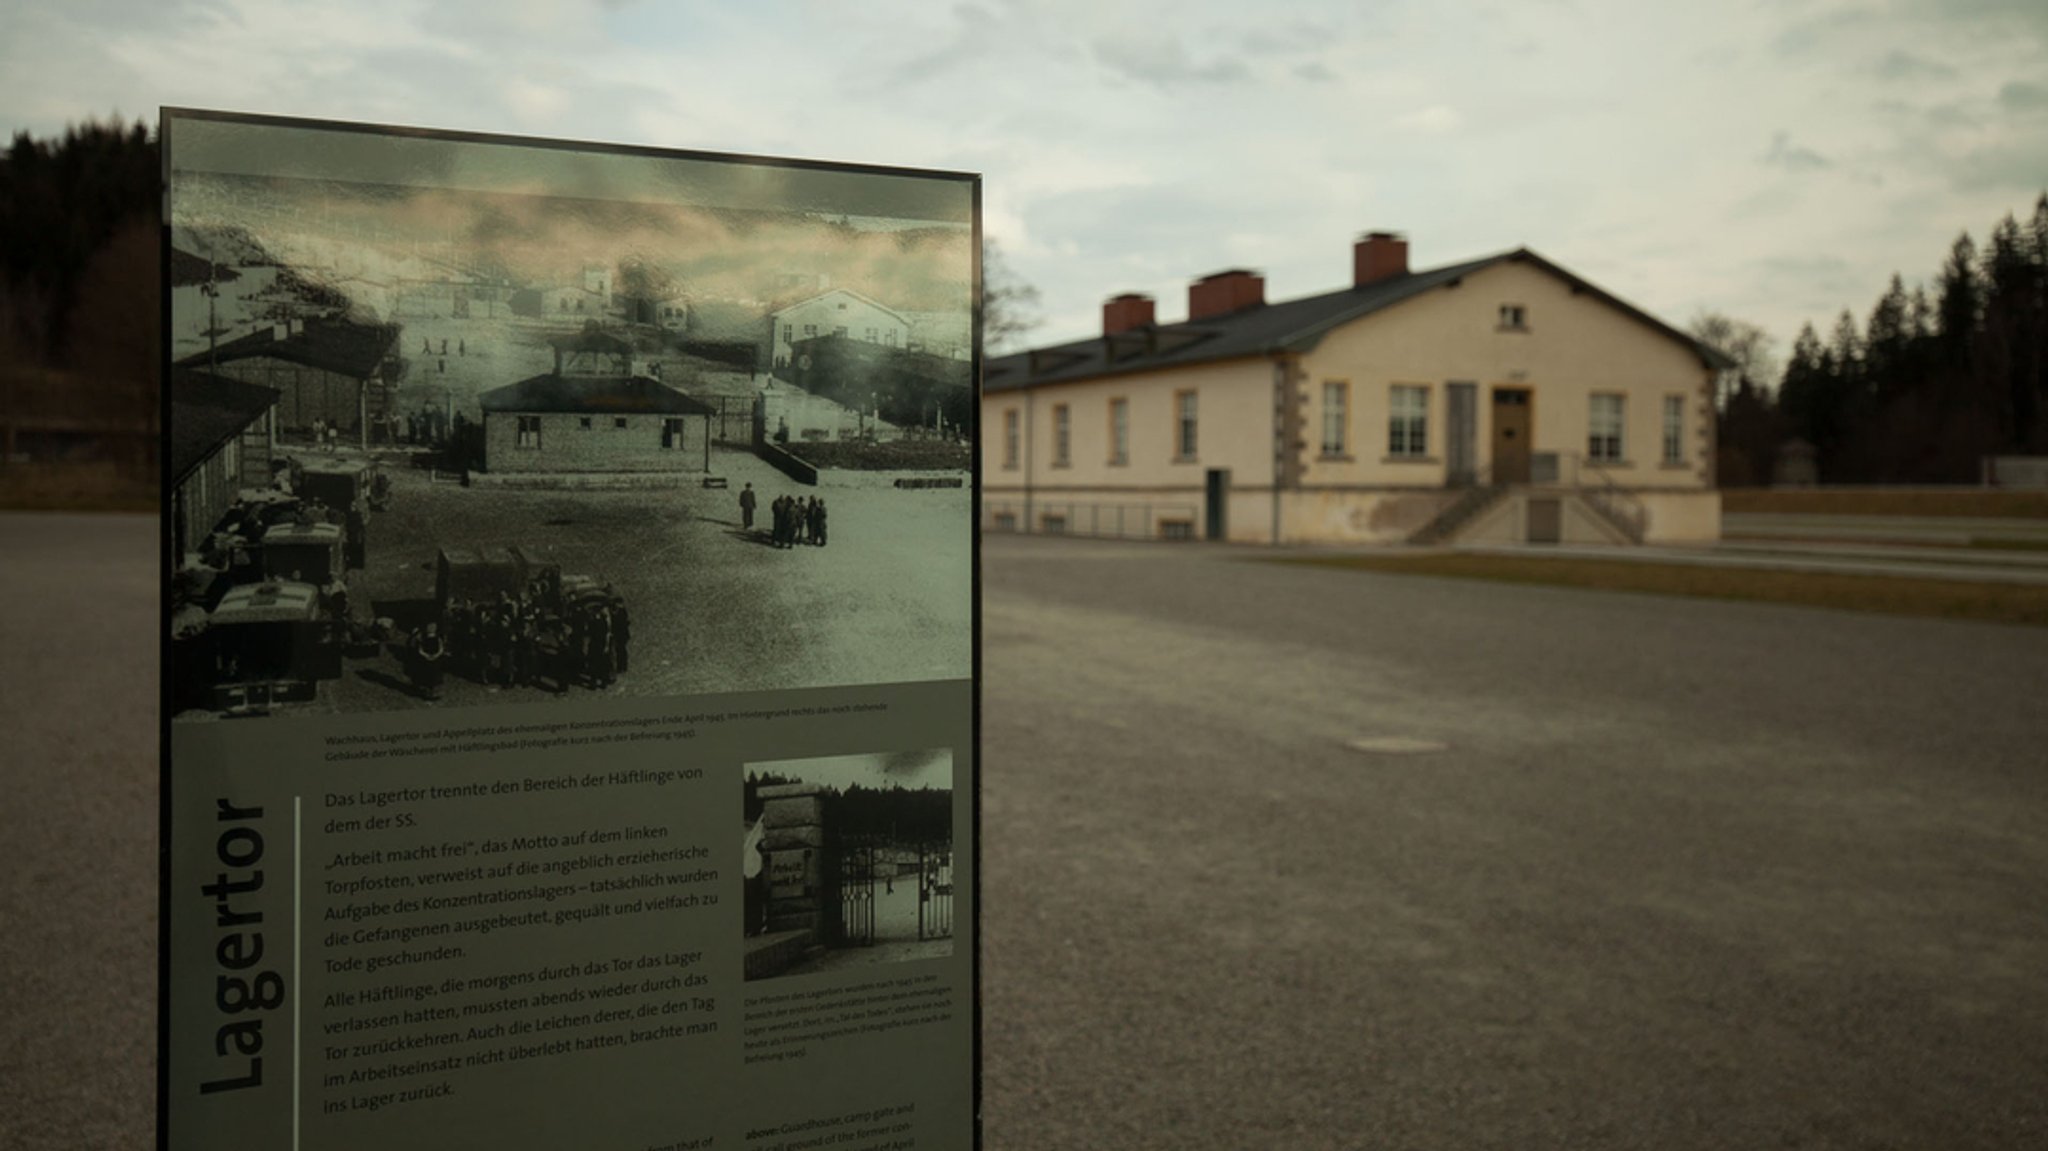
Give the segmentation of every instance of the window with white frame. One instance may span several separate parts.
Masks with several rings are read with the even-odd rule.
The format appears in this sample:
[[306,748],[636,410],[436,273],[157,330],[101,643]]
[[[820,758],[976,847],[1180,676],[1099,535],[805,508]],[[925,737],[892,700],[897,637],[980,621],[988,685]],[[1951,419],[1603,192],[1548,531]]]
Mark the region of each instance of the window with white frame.
[[1197,394],[1194,390],[1176,392],[1175,403],[1176,435],[1175,440],[1175,458],[1179,460],[1192,460],[1196,458],[1198,442],[1198,417]]
[[1071,413],[1070,406],[1066,404],[1058,404],[1053,406],[1054,448],[1053,467],[1068,467],[1071,461]]
[[526,449],[538,449],[541,445],[541,418],[537,416],[517,416],[517,430],[516,447]]
[[1110,464],[1114,466],[1128,465],[1129,460],[1129,404],[1126,398],[1113,398],[1109,403]]
[[1007,469],[1017,469],[1019,460],[1020,434],[1020,414],[1017,409],[1011,408],[1004,411],[1004,434],[1003,467]]
[[1412,385],[1392,385],[1389,398],[1389,456],[1419,458],[1427,455],[1429,391],[1428,386]]
[[1681,395],[1665,396],[1663,403],[1662,438],[1662,450],[1663,462],[1667,464],[1679,464],[1683,462],[1683,434],[1685,397]]
[[1349,384],[1345,381],[1325,381],[1322,390],[1322,434],[1321,453],[1325,456],[1344,456],[1348,448],[1348,412]]
[[1605,463],[1621,462],[1624,458],[1625,401],[1623,396],[1616,394],[1596,394],[1590,397],[1588,451],[1588,460]]

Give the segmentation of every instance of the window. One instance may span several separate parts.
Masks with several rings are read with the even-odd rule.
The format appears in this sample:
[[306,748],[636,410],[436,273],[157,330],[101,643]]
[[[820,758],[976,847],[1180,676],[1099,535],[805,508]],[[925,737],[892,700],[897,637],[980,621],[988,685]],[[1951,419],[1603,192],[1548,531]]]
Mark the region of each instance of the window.
[[1053,513],[1047,513],[1041,517],[1041,531],[1046,534],[1066,534],[1068,521],[1065,514]]
[[579,430],[591,430],[593,423],[592,417],[579,417]]
[[1070,406],[1065,404],[1058,404],[1053,407],[1054,445],[1053,467],[1066,467],[1070,465],[1071,431]]
[[817,328],[815,324],[806,324],[804,327],[804,334],[805,338],[814,338],[817,334]]
[[836,325],[833,330],[834,337],[845,337],[848,333],[848,328],[844,325]]
[[1685,397],[1676,395],[1665,397],[1663,408],[1663,461],[1668,464],[1679,464],[1683,462],[1683,433]]
[[1128,399],[1116,398],[1109,401],[1110,464],[1114,466],[1128,465],[1129,460],[1129,410]]
[[897,334],[894,329],[884,329],[884,345],[893,348],[897,345]]
[[871,326],[864,329],[863,338],[865,342],[873,343],[877,342],[877,330]]
[[1609,394],[1595,394],[1590,399],[1588,459],[1599,462],[1620,462],[1624,457],[1624,396]]
[[1003,468],[1014,469],[1018,468],[1020,436],[1020,417],[1018,411],[1014,408],[1004,411],[1004,435]]
[[681,418],[664,418],[662,427],[661,444],[664,449],[681,450],[686,446],[685,420]]
[[1018,518],[1016,512],[994,512],[993,519],[994,530],[1005,532],[1016,532],[1018,528]]
[[1519,304],[1502,304],[1499,309],[1499,328],[1509,330],[1526,330],[1526,310],[1524,306]]
[[1348,381],[1324,381],[1322,395],[1322,440],[1321,451],[1324,456],[1342,456],[1346,453],[1348,436]]
[[1196,391],[1181,391],[1176,393],[1175,402],[1176,421],[1175,456],[1177,460],[1192,460],[1196,457],[1198,442],[1198,418],[1197,395]]
[[1429,390],[1427,386],[1393,385],[1390,390],[1389,455],[1396,457],[1422,457],[1427,455]]
[[793,324],[784,324],[782,327],[782,342],[787,343],[793,342],[794,336],[794,328]]
[[518,416],[517,421],[516,446],[523,449],[538,449],[541,445],[540,416]]
[[628,421],[626,417],[615,417],[613,428],[622,430],[628,428]]

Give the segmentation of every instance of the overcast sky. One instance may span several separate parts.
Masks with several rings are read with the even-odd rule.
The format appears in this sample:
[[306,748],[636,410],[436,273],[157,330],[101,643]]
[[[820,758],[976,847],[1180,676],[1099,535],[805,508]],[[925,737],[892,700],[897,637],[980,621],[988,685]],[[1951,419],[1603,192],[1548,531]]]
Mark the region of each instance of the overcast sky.
[[1188,279],[1235,265],[1263,271],[1273,300],[1345,286],[1354,236],[1370,228],[1405,231],[1416,268],[1527,246],[1676,324],[1712,308],[1766,325],[1784,351],[1803,319],[1823,327],[1846,305],[1862,320],[1892,271],[1928,278],[1962,229],[1979,239],[2007,211],[2025,218],[2048,181],[2048,0],[1750,0],[1662,5],[1629,0],[1541,0],[1488,4],[1052,0],[683,3],[658,0],[506,0],[459,4],[409,0],[71,0],[12,8],[0,49],[0,116],[6,130],[50,134],[87,115],[151,115],[160,104],[982,172],[986,229],[1044,298],[1035,344],[1093,334],[1103,298],[1128,289],[1156,294],[1162,321],[1182,318]]

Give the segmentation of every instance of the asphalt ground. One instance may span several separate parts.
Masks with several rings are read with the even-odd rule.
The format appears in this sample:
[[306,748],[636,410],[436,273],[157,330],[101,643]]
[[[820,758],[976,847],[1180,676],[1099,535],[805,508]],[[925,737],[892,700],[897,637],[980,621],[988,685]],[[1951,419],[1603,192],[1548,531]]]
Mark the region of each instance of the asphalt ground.
[[[990,1148],[2005,1148],[2048,1145],[2048,682],[2048,648],[2033,630],[1744,604],[1388,576],[1256,562],[1255,552],[993,536],[986,540],[984,853],[987,1131]],[[1359,738],[1424,749],[1399,755],[1354,750]]]
[[[986,1144],[991,1148],[2006,1148],[2048,1145],[2048,712],[2048,649],[2031,629],[1261,564],[1252,550],[991,537],[985,551],[984,923]],[[152,519],[0,515],[0,760],[11,777],[0,829],[16,859],[0,886],[0,1148],[147,1147],[151,1135],[154,1032],[156,526]]]
[[0,873],[0,1149],[145,1148],[153,1143],[156,1034],[156,908],[159,537],[156,517],[0,512],[0,773],[0,842],[11,857]]

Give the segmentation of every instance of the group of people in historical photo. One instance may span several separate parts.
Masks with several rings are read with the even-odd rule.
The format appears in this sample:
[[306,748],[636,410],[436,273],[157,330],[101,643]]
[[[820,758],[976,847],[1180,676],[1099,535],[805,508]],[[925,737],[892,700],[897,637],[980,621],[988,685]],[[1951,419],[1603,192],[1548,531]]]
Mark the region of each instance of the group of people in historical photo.
[[580,597],[568,598],[544,579],[536,579],[523,592],[502,592],[494,599],[452,599],[438,619],[426,623],[411,644],[409,675],[416,689],[429,699],[438,699],[445,675],[451,674],[491,687],[545,687],[562,694],[573,685],[596,689],[609,688],[628,669],[632,618],[624,601],[606,585]]
[[[821,496],[802,497],[783,495],[770,502],[770,543],[773,547],[786,549],[801,545],[826,546],[828,509]],[[750,482],[739,495],[743,532],[754,533],[758,499]]]

